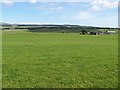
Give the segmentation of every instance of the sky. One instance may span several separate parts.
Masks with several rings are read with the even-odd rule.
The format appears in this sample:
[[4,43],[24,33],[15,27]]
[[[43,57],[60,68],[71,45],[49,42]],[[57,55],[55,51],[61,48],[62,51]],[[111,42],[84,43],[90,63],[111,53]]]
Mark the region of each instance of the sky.
[[2,4],[2,10],[0,13],[0,22],[16,23],[20,23],[24,24],[28,23],[29,24],[73,24],[89,26],[93,26],[110,27],[118,27],[118,0],[66,0],[66,1],[64,0],[60,2],[60,0],[48,0],[50,1],[44,0],[45,1],[41,0],[37,1],[38,0],[27,0],[21,1],[23,0],[18,1],[8,0],[2,0],[2,2],[0,4]]

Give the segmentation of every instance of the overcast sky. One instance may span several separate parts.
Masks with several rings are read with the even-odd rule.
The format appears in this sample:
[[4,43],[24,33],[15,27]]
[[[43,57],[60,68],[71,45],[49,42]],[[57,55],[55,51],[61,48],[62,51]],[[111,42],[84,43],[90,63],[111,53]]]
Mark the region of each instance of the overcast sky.
[[27,0],[23,2],[22,1],[22,0],[18,2],[19,1],[13,0],[2,0],[2,12],[0,12],[0,17],[2,17],[2,19],[0,19],[0,21],[4,22],[15,23],[33,23],[48,24],[52,23],[53,24],[74,24],[92,26],[90,25],[95,26],[118,27],[118,0],[68,0],[60,2],[59,1],[61,0],[49,0],[49,2],[46,0],[39,0],[39,2],[36,0]]

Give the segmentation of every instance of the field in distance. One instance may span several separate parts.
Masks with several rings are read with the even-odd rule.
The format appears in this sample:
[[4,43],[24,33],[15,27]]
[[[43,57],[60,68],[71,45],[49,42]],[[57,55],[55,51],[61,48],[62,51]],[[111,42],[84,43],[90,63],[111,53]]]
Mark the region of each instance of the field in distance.
[[118,87],[118,38],[117,34],[111,35],[80,35],[77,33],[43,33],[21,32],[16,32],[18,33],[8,34],[3,34],[3,61],[2,70],[3,68],[2,80],[3,78],[2,84],[3,88],[36,88],[34,87],[41,88],[45,87],[70,88],[77,88],[75,87],[84,88],[113,88]]

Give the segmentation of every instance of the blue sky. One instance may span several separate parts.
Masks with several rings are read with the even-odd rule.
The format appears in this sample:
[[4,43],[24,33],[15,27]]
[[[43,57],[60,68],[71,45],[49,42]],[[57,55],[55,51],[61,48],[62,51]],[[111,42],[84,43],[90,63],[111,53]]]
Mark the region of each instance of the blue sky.
[[15,23],[31,23],[48,24],[74,24],[92,26],[97,26],[114,27],[118,27],[118,8],[117,4],[118,4],[117,0],[94,0],[87,2],[37,2],[36,0],[32,0],[29,2],[14,2],[11,0],[7,0],[11,2],[2,2],[2,14],[1,13],[0,16],[2,15],[2,20],[0,18],[0,21],[4,22]]

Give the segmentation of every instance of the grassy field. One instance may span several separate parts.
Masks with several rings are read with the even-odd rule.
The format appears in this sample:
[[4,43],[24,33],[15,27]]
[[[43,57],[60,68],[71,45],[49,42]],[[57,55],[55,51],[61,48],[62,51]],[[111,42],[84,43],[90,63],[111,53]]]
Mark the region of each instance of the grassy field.
[[41,33],[19,32],[15,32],[17,33],[9,34],[3,34],[3,63],[2,68],[3,66],[3,72],[2,76],[3,84],[2,83],[3,88],[30,88],[41,87],[41,88],[45,87],[70,88],[77,88],[75,87],[84,88],[103,88],[101,87],[108,88],[113,88],[118,86],[118,45],[117,41],[118,36],[116,35],[101,35],[97,36],[87,35],[81,35],[73,33]]

